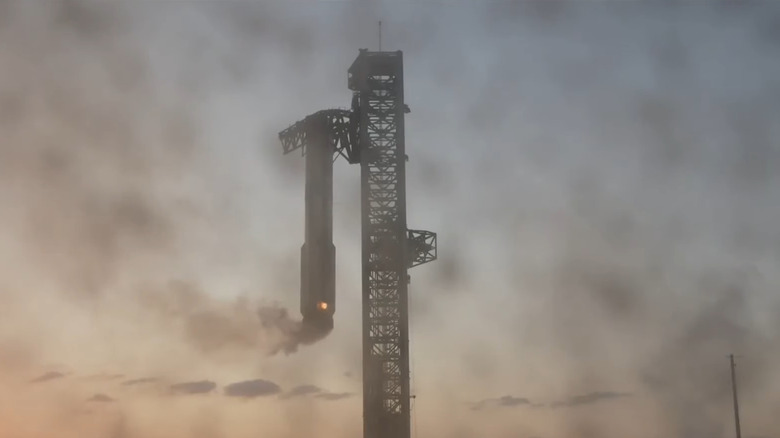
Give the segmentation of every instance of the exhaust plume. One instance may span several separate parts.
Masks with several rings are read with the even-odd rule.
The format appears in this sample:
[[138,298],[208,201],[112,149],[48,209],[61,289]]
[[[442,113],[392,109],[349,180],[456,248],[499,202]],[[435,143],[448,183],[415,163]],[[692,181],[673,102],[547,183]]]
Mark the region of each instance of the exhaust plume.
[[322,339],[329,333],[319,326],[293,319],[286,309],[276,304],[266,304],[241,296],[232,301],[226,301],[213,298],[191,283],[180,281],[175,281],[162,288],[145,288],[138,294],[141,307],[156,315],[160,324],[179,326],[183,336],[189,343],[205,353],[225,351],[240,351],[255,350],[270,356],[280,353],[289,354],[296,352],[301,345],[309,345]]

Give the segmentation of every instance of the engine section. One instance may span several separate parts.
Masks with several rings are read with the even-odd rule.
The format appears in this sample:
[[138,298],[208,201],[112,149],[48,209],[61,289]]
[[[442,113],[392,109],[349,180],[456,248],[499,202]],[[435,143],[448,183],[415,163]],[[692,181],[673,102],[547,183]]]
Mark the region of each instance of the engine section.
[[305,240],[301,250],[301,312],[305,324],[325,329],[332,328],[335,309],[335,247],[333,243],[333,162],[334,150],[330,141],[329,128],[324,122],[310,133],[309,143],[305,151]]

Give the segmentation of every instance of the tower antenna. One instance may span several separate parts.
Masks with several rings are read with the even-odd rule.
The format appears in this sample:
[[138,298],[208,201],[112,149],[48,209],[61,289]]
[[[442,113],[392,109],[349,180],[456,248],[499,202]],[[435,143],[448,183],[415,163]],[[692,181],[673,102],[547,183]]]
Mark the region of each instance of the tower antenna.
[[382,22],[381,19],[378,23],[378,51],[380,51],[381,53],[382,47]]

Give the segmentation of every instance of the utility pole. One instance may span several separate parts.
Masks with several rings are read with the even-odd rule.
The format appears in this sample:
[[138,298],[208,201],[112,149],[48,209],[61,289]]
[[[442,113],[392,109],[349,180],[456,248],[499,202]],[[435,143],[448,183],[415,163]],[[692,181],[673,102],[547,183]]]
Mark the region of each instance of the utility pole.
[[736,438],[741,438],[741,431],[739,415],[739,411],[737,390],[736,375],[735,369],[736,367],[733,353],[729,355],[730,363],[731,375],[733,398],[733,403],[735,419]]

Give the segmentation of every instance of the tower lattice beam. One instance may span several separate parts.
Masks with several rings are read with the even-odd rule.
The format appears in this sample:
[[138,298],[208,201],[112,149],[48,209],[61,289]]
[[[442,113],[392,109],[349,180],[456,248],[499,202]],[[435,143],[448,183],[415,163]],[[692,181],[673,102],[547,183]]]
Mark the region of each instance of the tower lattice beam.
[[349,70],[349,88],[355,91],[359,146],[361,164],[363,301],[363,360],[364,438],[410,438],[410,408],[408,268],[436,259],[436,235],[430,231],[408,231],[406,219],[406,161],[404,116],[409,110],[404,101],[403,66],[402,52],[371,52],[362,50]]

